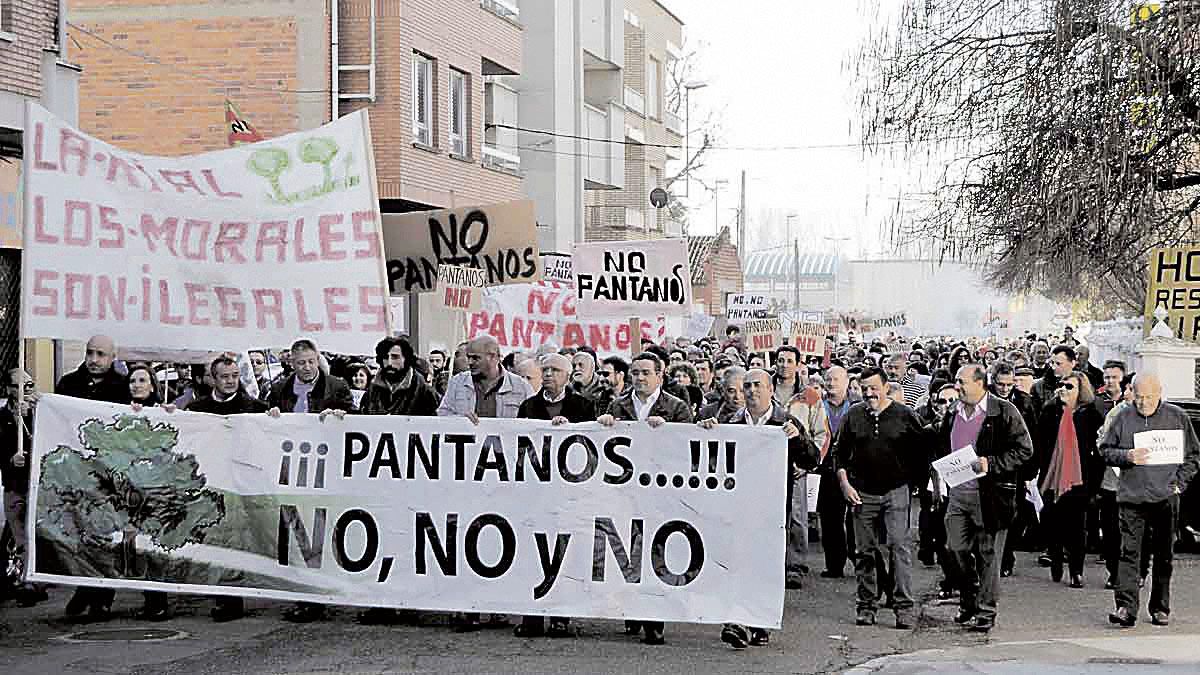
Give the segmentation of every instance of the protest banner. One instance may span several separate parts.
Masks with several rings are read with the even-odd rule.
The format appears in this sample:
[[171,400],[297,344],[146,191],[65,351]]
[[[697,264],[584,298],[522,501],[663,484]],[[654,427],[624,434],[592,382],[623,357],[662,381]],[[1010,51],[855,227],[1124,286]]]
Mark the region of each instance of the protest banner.
[[[534,350],[546,344],[561,348],[588,345],[602,358],[613,355],[629,358],[631,348],[641,349],[639,343],[631,334],[628,318],[582,316],[578,314],[573,285],[543,281],[536,284],[518,284],[489,288],[484,293],[482,309],[467,317],[467,340],[486,333],[496,338],[502,349]],[[640,334],[660,343],[666,336],[665,318],[648,316],[640,319]]]
[[387,331],[387,312],[370,139],[365,111],[350,114],[322,127],[255,144],[186,157],[157,157],[132,154],[84,134],[32,102],[26,107],[24,244],[21,311],[24,336],[84,340],[97,333],[112,336],[119,345],[182,349],[242,350],[302,335],[315,339],[323,350],[364,353]]
[[648,315],[687,316],[692,312],[692,292],[686,245],[682,239],[659,239],[655,240],[616,242],[601,242],[575,245],[573,258],[578,309],[585,316],[607,316],[640,317]]
[[932,462],[932,466],[939,475],[946,486],[952,488],[982,476],[985,473],[976,471],[971,467],[979,459],[972,445],[968,445]]
[[749,294],[733,294],[727,298],[726,321],[728,325],[738,325],[743,324],[753,319],[766,317],[768,299],[765,295]]
[[[892,314],[881,316],[875,316],[870,319],[870,324],[873,331],[893,330],[908,326],[908,318],[906,312],[897,312]],[[863,332],[872,332],[867,330]]]
[[443,264],[471,267],[486,271],[487,286],[534,282],[542,277],[542,262],[539,256],[534,205],[529,199],[495,204],[397,214],[383,214],[383,237],[389,287],[392,294],[433,291],[439,266]]
[[486,276],[483,270],[466,267],[446,265],[439,265],[438,272],[438,286],[437,291],[443,307],[453,311],[475,312],[481,308],[482,298],[486,280]]
[[1150,453],[1145,464],[1149,465],[1173,465],[1182,464],[1184,460],[1184,448],[1185,442],[1183,430],[1179,429],[1171,430],[1153,430],[1134,433],[1134,447],[1147,449]]
[[555,253],[542,253],[543,271],[542,280],[547,281],[553,281],[574,284],[572,258],[570,255]]
[[782,617],[787,441],[777,428],[727,424],[708,431],[686,423],[653,429],[642,423],[554,425],[534,420],[484,419],[477,425],[456,417],[353,416],[321,422],[315,414],[217,416],[149,408],[136,415],[118,405],[46,394],[38,405],[29,507],[38,545],[29,549],[30,581],[189,593],[249,596],[376,607],[715,623],[728,621],[778,628]]
[[1148,336],[1156,321],[1154,311],[1159,307],[1168,312],[1164,322],[1173,332],[1177,338],[1191,342],[1200,342],[1200,247],[1155,248],[1151,250],[1148,267],[1147,290],[1144,311],[1145,326],[1143,335]]
[[772,352],[781,345],[781,321],[777,319],[757,319],[743,323],[742,328],[746,347],[749,352]]
[[789,343],[797,348],[803,356],[824,356],[826,348],[826,337],[828,325],[818,322],[793,322],[789,334]]

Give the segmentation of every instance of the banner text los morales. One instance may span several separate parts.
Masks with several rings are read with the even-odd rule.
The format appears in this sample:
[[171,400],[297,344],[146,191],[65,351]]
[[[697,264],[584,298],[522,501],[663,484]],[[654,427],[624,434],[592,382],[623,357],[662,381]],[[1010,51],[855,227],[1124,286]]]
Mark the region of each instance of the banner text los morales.
[[38,540],[28,563],[34,581],[422,609],[780,626],[782,611],[786,442],[778,428],[726,425],[707,431],[693,425],[585,424],[555,427],[539,421],[486,419],[476,426],[460,418],[357,416],[319,421],[317,415],[249,415],[229,417],[148,409],[135,416],[124,406],[49,395],[41,400],[36,421],[30,515]]

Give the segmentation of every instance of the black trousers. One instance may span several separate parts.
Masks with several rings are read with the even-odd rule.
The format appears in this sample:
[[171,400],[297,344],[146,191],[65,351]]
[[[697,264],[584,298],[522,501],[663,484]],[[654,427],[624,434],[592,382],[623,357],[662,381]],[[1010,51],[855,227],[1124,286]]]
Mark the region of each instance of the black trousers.
[[843,573],[849,552],[853,551],[853,528],[848,524],[850,515],[837,476],[822,473],[818,493],[817,509],[820,525],[821,541],[824,554],[826,570],[837,573]]
[[[1117,579],[1121,548],[1119,506],[1116,500],[1116,491],[1100,490],[1100,512],[1101,526],[1103,533],[1103,547],[1106,569],[1111,580],[1115,583]],[[1144,536],[1141,560],[1139,566],[1140,578],[1148,576],[1150,565],[1150,538]]]
[[1119,503],[1121,542],[1121,552],[1115,596],[1116,606],[1126,608],[1135,615],[1140,605],[1139,581],[1143,552],[1143,543],[1148,537],[1153,561],[1151,591],[1148,609],[1152,613],[1159,612],[1170,613],[1170,583],[1172,574],[1173,548],[1179,501],[1177,496],[1164,501],[1141,504]]
[[1071,575],[1083,575],[1087,536],[1087,516],[1089,508],[1089,496],[1083,487],[1075,487],[1057,499],[1050,493],[1045,493],[1042,514],[1042,523],[1046,532],[1047,550],[1053,566],[1061,567],[1065,561]]

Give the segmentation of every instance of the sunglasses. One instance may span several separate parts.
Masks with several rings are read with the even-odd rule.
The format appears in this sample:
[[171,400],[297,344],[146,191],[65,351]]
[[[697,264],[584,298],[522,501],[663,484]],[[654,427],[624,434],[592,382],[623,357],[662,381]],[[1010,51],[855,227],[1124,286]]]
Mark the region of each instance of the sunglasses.
[[1068,382],[1063,382],[1065,383],[1060,383],[1058,389],[1063,390],[1070,391],[1076,388],[1074,383]]

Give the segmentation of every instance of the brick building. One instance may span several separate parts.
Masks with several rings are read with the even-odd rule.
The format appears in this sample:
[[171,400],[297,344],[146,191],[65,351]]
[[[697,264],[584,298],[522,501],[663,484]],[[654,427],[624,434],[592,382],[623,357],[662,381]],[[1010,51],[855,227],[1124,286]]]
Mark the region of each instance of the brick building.
[[[7,369],[15,366],[18,362],[20,274],[19,268],[23,202],[20,188],[25,107],[27,100],[38,103],[63,119],[76,122],[79,68],[68,62],[65,35],[65,3],[58,0],[0,0],[0,367]],[[24,366],[44,390],[52,385],[55,375],[52,343],[47,340],[27,341]]]
[[587,192],[586,236],[588,240],[618,240],[651,239],[682,235],[681,225],[669,220],[666,209],[655,209],[650,205],[649,194],[653,189],[663,186],[668,162],[682,158],[683,127],[679,118],[665,109],[666,87],[671,62],[680,56],[683,22],[656,0],[625,0],[624,19],[625,63],[623,73],[623,98],[626,110],[625,133],[625,179],[623,189]]
[[692,276],[693,306],[709,315],[723,317],[726,312],[726,299],[729,295],[743,292],[743,274],[737,247],[731,240],[729,228],[725,226],[717,236],[687,236],[689,263]]

